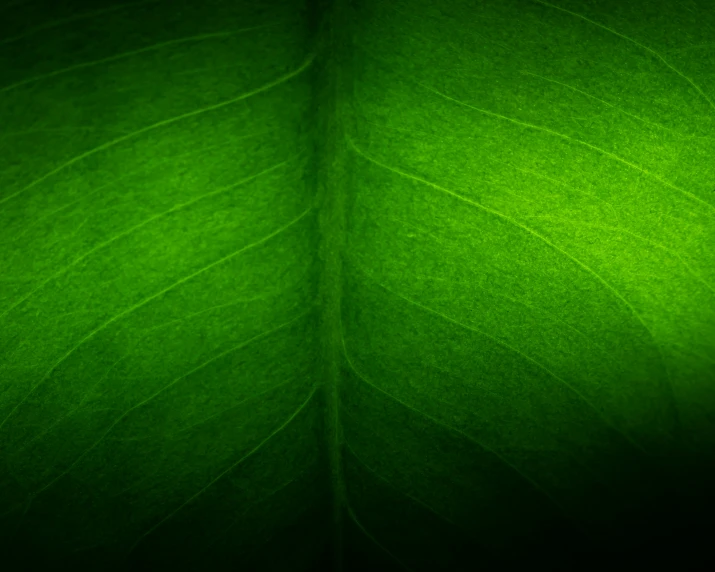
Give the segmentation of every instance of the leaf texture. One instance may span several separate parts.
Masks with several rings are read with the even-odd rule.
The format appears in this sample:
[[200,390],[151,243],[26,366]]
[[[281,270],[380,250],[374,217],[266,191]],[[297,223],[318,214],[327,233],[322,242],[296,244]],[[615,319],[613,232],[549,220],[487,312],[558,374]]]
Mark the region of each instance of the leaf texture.
[[409,571],[601,567],[620,561],[679,565],[682,552],[707,555],[706,537],[715,435],[715,13],[704,0],[634,2],[570,0],[269,0],[5,1],[0,7],[0,530],[7,569]]

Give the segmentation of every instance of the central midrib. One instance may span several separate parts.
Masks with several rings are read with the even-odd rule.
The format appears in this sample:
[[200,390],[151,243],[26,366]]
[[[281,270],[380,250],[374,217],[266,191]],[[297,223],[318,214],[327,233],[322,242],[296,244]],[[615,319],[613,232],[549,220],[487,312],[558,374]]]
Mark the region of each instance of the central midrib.
[[342,433],[340,419],[340,374],[339,367],[342,346],[341,297],[342,252],[345,234],[344,211],[345,186],[347,182],[345,156],[344,124],[347,110],[341,95],[345,93],[346,61],[345,55],[348,47],[344,0],[325,0],[325,9],[320,15],[315,37],[318,53],[313,71],[315,82],[315,102],[313,107],[316,179],[316,198],[319,215],[320,244],[319,251],[320,274],[318,304],[320,319],[323,369],[321,374],[325,384],[326,415],[325,424],[331,487],[333,568],[338,572],[343,571],[343,517],[345,513],[345,487],[342,463]]

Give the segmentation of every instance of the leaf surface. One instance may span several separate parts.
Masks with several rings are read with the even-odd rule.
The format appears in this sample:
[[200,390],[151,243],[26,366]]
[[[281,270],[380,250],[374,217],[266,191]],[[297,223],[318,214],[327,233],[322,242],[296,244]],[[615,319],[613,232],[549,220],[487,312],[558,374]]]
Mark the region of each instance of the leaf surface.
[[278,1],[254,3],[145,1],[128,3],[34,2],[5,7],[2,18],[0,110],[0,268],[0,433],[1,445],[0,509],[5,551],[32,570],[49,564],[94,569],[143,565],[217,569],[227,566],[305,567],[319,554],[329,529],[316,329],[316,206],[311,181],[312,141],[305,127],[312,94],[310,69],[313,61],[307,18],[295,3]]
[[336,0],[65,2],[7,1],[0,8],[0,532],[8,569],[355,570],[449,570],[604,567],[626,559],[661,564],[707,549],[693,538],[709,508],[715,428],[715,16],[706,1],[462,0]]
[[715,118],[712,33],[715,19],[702,3],[632,2],[409,2],[358,2],[351,7],[354,124],[345,132],[354,182],[348,187],[343,309],[345,470],[354,537],[387,568],[417,570],[499,568],[506,562],[567,566],[571,558],[653,553],[656,562],[668,550],[655,538],[683,538],[704,489],[693,486],[698,471],[684,461],[711,452],[715,332],[715,201],[712,194]]

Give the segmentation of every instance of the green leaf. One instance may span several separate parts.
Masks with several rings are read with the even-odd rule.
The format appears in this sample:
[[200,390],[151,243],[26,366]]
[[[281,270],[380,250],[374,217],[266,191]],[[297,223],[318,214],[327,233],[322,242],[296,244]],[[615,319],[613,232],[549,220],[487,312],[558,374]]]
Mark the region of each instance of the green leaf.
[[434,0],[143,0],[128,2],[6,0],[0,8],[0,542],[6,569],[153,570],[449,570],[605,567],[615,561],[680,565],[683,553],[707,556],[715,425],[715,13],[706,1]]

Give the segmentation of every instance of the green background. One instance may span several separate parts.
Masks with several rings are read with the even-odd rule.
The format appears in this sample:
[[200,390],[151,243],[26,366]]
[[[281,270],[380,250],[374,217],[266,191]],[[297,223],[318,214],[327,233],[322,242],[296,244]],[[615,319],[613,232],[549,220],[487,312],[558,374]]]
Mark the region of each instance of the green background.
[[715,13],[708,1],[530,0],[146,0],[133,2],[6,0],[0,6],[0,549],[7,570],[63,569],[112,570],[482,570],[534,567],[581,569],[627,563],[686,566],[684,558],[708,558],[715,418]]

